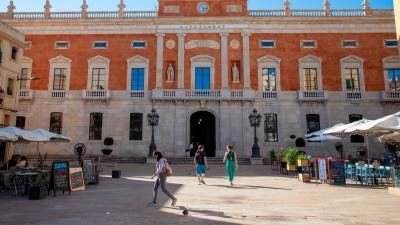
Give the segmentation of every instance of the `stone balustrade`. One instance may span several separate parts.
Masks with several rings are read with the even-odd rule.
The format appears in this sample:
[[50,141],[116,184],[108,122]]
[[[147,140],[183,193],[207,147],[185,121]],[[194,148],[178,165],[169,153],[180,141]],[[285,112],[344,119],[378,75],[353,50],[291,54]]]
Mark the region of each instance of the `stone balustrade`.
[[145,92],[143,91],[130,91],[130,97],[136,99],[141,99],[145,98]]
[[[75,12],[50,12],[48,16],[43,12],[15,12],[11,14],[6,12],[0,13],[0,19],[72,19],[101,19],[124,18],[154,18],[158,17],[158,11],[126,11],[122,14],[117,11],[96,11],[88,12],[84,14],[79,11]],[[295,17],[324,17],[328,16],[333,17],[360,17],[369,16],[375,17],[394,16],[394,11],[390,9],[372,9],[368,11],[361,9],[338,9],[326,11],[327,10],[316,10],[296,9],[292,9],[288,11],[282,10],[248,10],[248,16],[253,17],[286,17],[290,16]]]
[[278,92],[274,91],[264,91],[262,94],[262,98],[265,100],[278,99]]
[[362,99],[362,93],[358,91],[350,91],[346,93],[346,96],[347,100],[358,101]]
[[84,90],[83,93],[83,98],[87,100],[106,100],[110,99],[110,91],[106,90]]
[[381,92],[381,101],[386,102],[400,102],[400,92],[398,91],[384,91],[386,92]]
[[54,90],[50,92],[50,97],[54,99],[59,99],[66,98],[66,91],[64,90]]
[[19,93],[19,99],[22,100],[29,100],[33,98],[33,91],[31,90],[20,90]]
[[327,92],[323,91],[299,91],[298,93],[298,97],[299,101],[324,101],[328,100],[328,96]]

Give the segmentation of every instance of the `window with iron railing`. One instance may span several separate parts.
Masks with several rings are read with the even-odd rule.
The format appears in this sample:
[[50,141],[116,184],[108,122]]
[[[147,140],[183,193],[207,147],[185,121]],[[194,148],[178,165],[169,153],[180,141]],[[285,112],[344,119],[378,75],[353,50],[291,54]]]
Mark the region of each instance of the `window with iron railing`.
[[308,114],[306,115],[307,127],[307,133],[312,133],[320,130],[320,116],[317,114]]
[[102,138],[102,132],[103,114],[101,113],[91,113],[90,115],[89,134],[89,140],[101,140]]
[[143,120],[143,114],[141,113],[131,113],[130,116],[130,125],[129,140],[142,140],[142,136]]
[[49,131],[58,134],[62,135],[62,129],[63,113],[61,112],[52,112],[50,115],[50,124]]
[[16,127],[20,129],[25,129],[25,127],[26,117],[21,116],[17,116],[16,119]]
[[278,127],[277,118],[277,114],[265,114],[264,130],[265,142],[278,142]]

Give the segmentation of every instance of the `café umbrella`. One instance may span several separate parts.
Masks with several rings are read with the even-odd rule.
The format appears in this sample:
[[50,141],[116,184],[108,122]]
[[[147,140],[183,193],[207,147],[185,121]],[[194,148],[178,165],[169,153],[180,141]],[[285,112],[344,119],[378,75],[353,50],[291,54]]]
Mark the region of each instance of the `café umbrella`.
[[378,138],[380,142],[385,143],[396,143],[400,142],[400,133],[396,132],[392,133],[383,135]]
[[[71,141],[71,138],[61,135],[47,131],[43,129],[33,129],[35,130],[31,130],[30,132],[41,136],[46,138],[46,141],[40,141],[43,142],[67,142]],[[37,154],[40,155],[40,150],[39,146],[40,142],[37,142]]]

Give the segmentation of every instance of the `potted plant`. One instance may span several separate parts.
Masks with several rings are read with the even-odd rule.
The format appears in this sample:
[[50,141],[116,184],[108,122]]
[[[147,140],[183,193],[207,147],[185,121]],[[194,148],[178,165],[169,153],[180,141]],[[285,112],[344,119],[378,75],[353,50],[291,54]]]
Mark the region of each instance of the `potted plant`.
[[284,159],[285,159],[287,163],[287,167],[288,171],[296,171],[297,169],[297,164],[298,150],[294,148],[290,147],[289,147],[286,151],[284,155]]
[[341,159],[343,159],[343,144],[341,142],[337,142],[336,144],[335,142],[335,147],[338,152],[339,152]]
[[111,155],[111,154],[113,150],[109,147],[112,146],[114,143],[114,139],[110,137],[106,137],[104,140],[104,145],[108,148],[102,149],[102,153],[107,156]]
[[297,158],[298,166],[307,167],[309,166],[309,161],[306,154],[302,153],[300,155],[299,153]]

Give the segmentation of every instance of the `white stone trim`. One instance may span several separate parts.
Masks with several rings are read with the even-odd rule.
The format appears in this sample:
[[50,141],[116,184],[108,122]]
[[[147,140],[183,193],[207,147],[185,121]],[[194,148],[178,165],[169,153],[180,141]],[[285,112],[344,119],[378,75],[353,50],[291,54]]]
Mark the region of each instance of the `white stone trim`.
[[341,59],[340,58],[341,68],[342,90],[346,92],[345,71],[346,68],[358,68],[359,70],[360,75],[359,79],[360,83],[360,90],[361,92],[365,92],[365,88],[364,71],[363,65],[364,63],[364,59],[354,55],[350,55]]
[[162,88],[163,86],[163,70],[164,44],[164,38],[165,34],[161,33],[156,33],[157,41],[156,65],[156,88]]
[[387,57],[382,60],[383,66],[383,70],[385,86],[385,90],[388,91],[389,91],[388,79],[387,75],[388,76],[387,70],[390,69],[400,69],[400,56],[396,55],[395,56],[391,56]]
[[[32,70],[33,60],[27,57],[23,56],[21,62],[21,70],[25,68],[27,69],[27,78],[32,77]],[[26,80],[26,90],[30,90],[31,80],[27,79],[29,80]],[[17,88],[19,89],[19,84]],[[17,81],[20,82],[22,81]]]
[[139,55],[137,55],[127,59],[127,90],[130,91],[131,89],[131,72],[132,68],[144,68],[144,91],[147,91],[148,89],[148,84],[149,64],[149,59]]
[[317,73],[318,91],[324,90],[323,89],[322,74],[322,70],[321,66],[322,62],[322,59],[313,55],[307,55],[299,59],[298,60],[299,65],[300,85],[300,90],[305,91],[304,88],[304,69],[307,68],[313,68],[317,69]]
[[215,58],[207,55],[197,55],[199,56],[195,56],[190,59],[191,63],[191,89],[194,90],[195,88],[195,68],[198,67],[209,67],[210,69],[210,80],[211,84],[210,86],[211,90],[214,90],[214,86],[215,78],[214,73],[215,75]]
[[179,33],[177,34],[178,40],[178,89],[184,89],[185,73],[185,45],[185,38],[186,34],[184,33]]
[[243,72],[244,88],[246,89],[250,89],[251,87],[250,65],[250,38],[251,34],[247,32],[243,32],[245,33],[242,33],[243,45]]
[[228,38],[229,34],[227,33],[220,33],[221,45],[221,70],[222,88],[224,89],[228,88],[229,84],[228,85],[229,81],[228,76],[229,76],[228,61]]
[[109,76],[110,59],[107,58],[100,55],[98,55],[89,59],[88,60],[88,67],[87,86],[87,90],[93,90],[91,86],[92,76],[92,72],[94,68],[104,68],[105,70],[105,83],[104,90],[108,90]]
[[49,77],[48,90],[51,91],[52,91],[53,87],[54,75],[54,69],[57,68],[66,68],[66,79],[65,90],[68,91],[69,89],[70,83],[71,69],[72,60],[66,57],[60,55],[56,57],[49,60],[50,68],[49,73]]
[[281,59],[277,57],[270,55],[266,55],[257,59],[258,69],[258,91],[263,91],[263,84],[262,69],[265,68],[275,68],[276,72],[276,90],[278,93],[281,89],[280,80],[280,67]]

